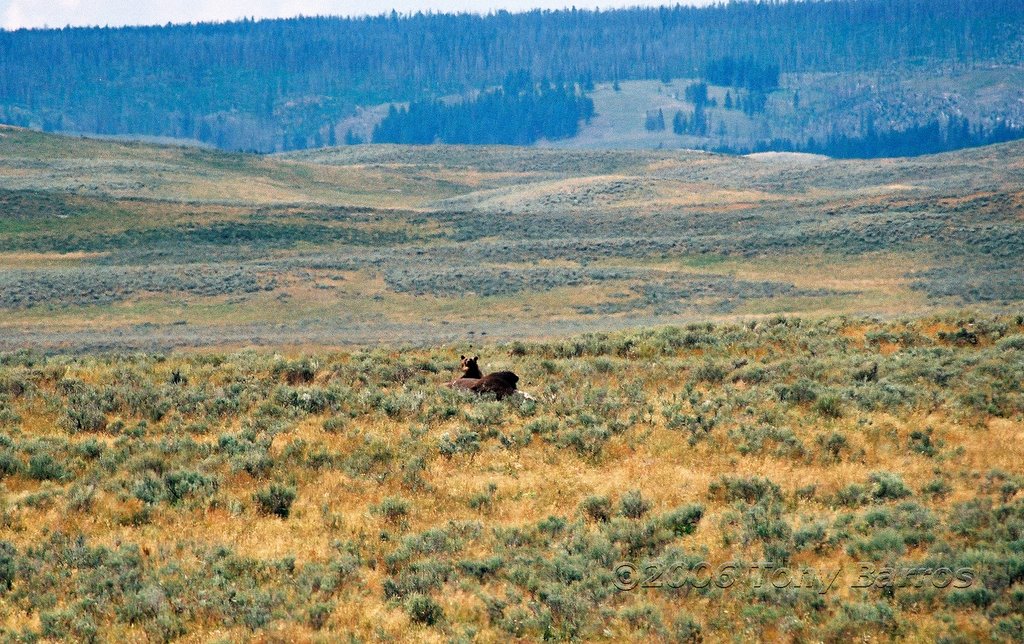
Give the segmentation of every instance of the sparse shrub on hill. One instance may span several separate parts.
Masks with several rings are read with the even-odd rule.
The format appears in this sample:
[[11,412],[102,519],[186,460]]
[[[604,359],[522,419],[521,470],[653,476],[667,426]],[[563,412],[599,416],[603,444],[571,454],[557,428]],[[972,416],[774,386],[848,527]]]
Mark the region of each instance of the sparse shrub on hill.
[[[10,492],[1,501],[0,595],[29,620],[12,631],[17,638],[105,639],[128,630],[156,640],[208,636],[212,623],[260,638],[280,625],[329,639],[348,632],[399,637],[398,623],[457,637],[470,631],[530,639],[594,639],[638,636],[708,642],[771,623],[808,639],[909,637],[949,630],[933,613],[946,610],[974,624],[979,638],[1009,637],[1020,604],[1019,546],[1024,486],[1009,452],[990,446],[1011,443],[1019,425],[1018,367],[1012,342],[1015,321],[960,317],[921,321],[811,320],[789,317],[755,319],[747,323],[605,333],[547,343],[522,341],[512,364],[540,399],[527,409],[512,401],[483,400],[444,388],[453,348],[376,350],[301,358],[318,364],[313,379],[291,376],[270,353],[52,356],[0,354],[0,371],[18,380],[21,393],[0,393],[3,407],[22,418],[16,426],[0,426],[0,476]],[[904,586],[841,599],[815,588],[669,587],[667,581],[704,579],[694,565],[717,558],[831,569],[837,556],[884,565],[975,568],[976,584],[952,591]],[[615,565],[681,565],[658,589],[617,590]],[[285,518],[268,545],[255,533],[230,546],[215,539],[221,526],[268,526],[265,516]],[[68,405],[95,409],[109,419],[104,430],[84,431],[66,421]],[[976,332],[978,344],[939,341],[936,329]],[[690,380],[707,363],[726,372],[717,382]],[[357,608],[396,617],[369,625],[352,616]],[[843,413],[829,418],[818,405],[832,395]],[[723,612],[696,620],[705,602],[722,602]],[[855,369],[878,362],[878,377],[852,378]],[[95,536],[98,525],[117,530],[120,542]],[[977,472],[968,465],[978,453],[992,463]]]
[[172,504],[178,503],[189,497],[202,494],[209,494],[216,490],[217,484],[215,480],[197,472],[185,470],[169,472],[163,477],[165,499]]
[[262,513],[276,516],[283,519],[288,519],[291,507],[297,496],[297,492],[294,487],[273,483],[255,493],[253,497]]
[[801,379],[791,385],[776,385],[775,390],[777,395],[780,400],[785,402],[804,403],[814,402],[818,397],[818,392],[815,386],[811,382]]
[[681,644],[698,644],[704,641],[703,630],[699,622],[689,615],[683,614],[676,617],[672,624],[672,629],[671,633],[672,641]]
[[318,366],[315,360],[307,359],[292,361],[282,361],[275,364],[273,372],[275,376],[283,379],[285,383],[291,386],[307,385],[313,382],[316,376]]
[[611,500],[606,497],[590,496],[583,500],[580,506],[582,513],[594,521],[605,522],[610,520],[612,512]]
[[32,455],[28,462],[27,475],[31,478],[41,481],[52,480],[58,481],[67,479],[71,477],[71,473],[51,454],[43,452]]
[[0,448],[0,479],[17,474],[23,469],[23,462],[15,455],[14,451],[6,447]]
[[84,384],[67,382],[66,385],[68,393],[64,414],[60,420],[61,425],[71,433],[82,432],[99,432],[105,430],[108,423],[99,394]]
[[842,404],[839,398],[833,395],[827,395],[818,399],[814,404],[814,410],[822,416],[827,418],[836,419],[841,418],[843,414]]
[[400,497],[389,497],[382,500],[381,503],[371,508],[371,512],[391,522],[396,522],[408,516],[411,506],[407,500]]
[[827,435],[823,434],[816,436],[816,441],[820,447],[823,456],[823,460],[827,462],[841,460],[842,456],[849,448],[849,442],[845,435],[837,432],[833,432]]
[[725,368],[717,364],[709,362],[705,362],[694,370],[691,376],[694,382],[701,383],[718,383],[722,381],[728,371]]
[[668,528],[677,536],[684,536],[693,532],[704,515],[704,510],[703,506],[694,504],[680,507],[662,516],[661,519]]
[[728,475],[724,475],[711,484],[709,488],[709,495],[713,498],[719,498],[727,502],[741,501],[751,504],[763,501],[770,502],[781,500],[781,490],[778,485],[768,479],[761,477],[736,477]]
[[637,490],[626,491],[620,500],[620,506],[619,513],[626,518],[639,519],[649,512],[653,505],[644,499],[641,492]]
[[900,499],[911,495],[912,494],[903,481],[902,477],[897,474],[889,472],[875,472],[870,475],[869,480],[871,484],[871,495],[875,500],[884,501]]
[[429,596],[415,594],[410,596],[406,603],[406,608],[412,621],[430,626],[436,625],[443,619],[444,615],[443,610],[439,604]]
[[729,430],[730,439],[734,441],[737,446],[737,450],[742,454],[768,454],[780,457],[796,457],[802,455],[805,450],[803,443],[793,431],[787,428],[777,428],[767,424],[754,426],[742,425],[737,429]]
[[0,542],[0,596],[12,589],[16,573],[15,566],[17,551],[14,545],[6,541]]

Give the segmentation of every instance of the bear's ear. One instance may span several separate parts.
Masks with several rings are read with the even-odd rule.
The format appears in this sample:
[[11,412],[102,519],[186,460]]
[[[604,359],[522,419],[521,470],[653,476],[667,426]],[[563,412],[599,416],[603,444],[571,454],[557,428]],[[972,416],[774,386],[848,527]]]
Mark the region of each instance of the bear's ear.
[[479,355],[475,355],[477,356],[474,356],[473,360],[478,361],[480,356]]
[[460,360],[466,360],[465,355],[460,355]]

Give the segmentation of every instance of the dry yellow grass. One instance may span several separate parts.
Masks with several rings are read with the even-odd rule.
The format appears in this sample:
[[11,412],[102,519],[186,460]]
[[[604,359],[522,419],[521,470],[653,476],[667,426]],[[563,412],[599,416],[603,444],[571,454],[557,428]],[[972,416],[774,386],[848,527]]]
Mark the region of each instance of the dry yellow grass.
[[[550,517],[564,517],[576,538],[598,538],[605,530],[654,525],[673,508],[703,507],[697,529],[650,548],[667,548],[712,562],[758,561],[772,543],[789,549],[791,564],[845,575],[816,610],[787,595],[761,600],[744,574],[736,586],[716,593],[671,594],[665,588],[615,592],[585,611],[578,633],[595,640],[670,638],[679,615],[692,617],[708,639],[783,640],[888,637],[920,642],[951,634],[987,638],[1002,633],[979,605],[946,603],[948,593],[918,600],[917,610],[901,603],[914,589],[897,589],[892,597],[852,587],[859,562],[872,559],[872,539],[912,533],[910,528],[881,529],[866,517],[929,513],[940,520],[926,529],[932,540],[909,541],[874,562],[908,565],[935,557],[956,566],[973,547],[997,559],[1007,552],[994,523],[957,533],[971,504],[984,501],[1017,513],[1024,427],[1022,390],[1006,391],[997,408],[969,402],[970,394],[998,395],[1007,381],[1023,385],[1018,350],[1009,348],[1024,328],[1018,319],[974,317],[977,343],[956,344],[949,333],[966,327],[954,317],[891,324],[828,320],[689,329],[698,340],[661,353],[659,338],[685,337],[662,331],[579,340],[584,356],[567,357],[571,342],[522,346],[509,357],[485,347],[487,370],[513,366],[540,401],[536,407],[452,397],[441,386],[450,375],[417,370],[418,366],[453,364],[459,348],[297,355],[181,353],[168,358],[54,359],[28,370],[15,359],[0,369],[0,400],[20,418],[4,432],[8,452],[25,463],[31,453],[65,454],[71,478],[44,481],[24,468],[2,479],[4,536],[21,556],[58,533],[84,536],[90,548],[139,548],[139,572],[148,580],[182,567],[197,590],[228,573],[210,570],[208,549],[222,546],[266,572],[236,572],[233,582],[283,592],[260,626],[222,627],[218,604],[181,622],[184,642],[224,638],[262,641],[331,639],[343,633],[374,641],[395,638],[440,641],[473,633],[478,641],[505,641],[519,631],[492,615],[486,602],[510,592],[526,601],[527,615],[544,615],[546,592],[571,593],[575,585],[557,582],[539,595],[512,568],[525,565],[543,578],[539,561],[567,552],[568,545],[536,531]],[[408,539],[451,525],[481,525],[453,554],[438,550],[413,561],[504,560],[506,568],[481,582],[458,572],[429,591],[444,617],[434,626],[416,623],[408,599],[384,591],[410,570],[390,560]],[[85,387],[114,396],[176,396],[165,416],[138,433],[116,436],[100,431],[69,433],[63,416],[78,403],[63,393]],[[308,568],[337,560],[339,547],[358,553],[358,570],[335,594],[325,595],[328,615],[316,629],[303,617],[320,596],[288,581]],[[176,501],[141,501],[138,482],[156,467],[168,472],[192,469],[218,479],[217,490]],[[10,632],[52,630],[53,608],[38,607],[23,593],[41,580],[25,572],[0,602],[0,627]],[[247,428],[280,417],[268,443],[271,474],[254,477],[222,456],[225,436],[246,441]],[[139,638],[159,632],[149,616],[132,626],[111,609],[94,614],[80,605],[86,586],[58,589],[60,606],[93,620],[103,638]],[[603,496],[617,503],[631,489],[652,506],[644,519],[614,519],[610,529],[587,519],[581,508],[588,497]],[[297,495],[286,520],[259,512],[252,494],[270,481],[293,485]],[[203,409],[238,383],[259,395],[238,412],[217,418],[184,405],[197,396]],[[930,365],[917,345],[929,346],[974,383],[941,385],[911,374]],[[625,423],[585,453],[572,446],[571,427],[587,415],[606,425]],[[779,488],[756,502],[731,499],[722,481],[754,482],[766,479]],[[469,427],[478,434],[480,451],[440,456],[438,446]],[[502,447],[537,418],[557,421],[557,433],[533,435],[518,448]],[[906,496],[871,496],[871,477],[880,471],[899,478]],[[523,551],[501,545],[500,529],[522,529],[541,545]],[[985,563],[977,583],[998,603],[1012,601]],[[789,402],[777,391],[800,381],[810,382],[818,401]],[[760,427],[788,433],[798,450],[772,439],[759,449],[748,432]],[[362,471],[354,459],[372,444],[392,455],[381,465]],[[891,385],[914,390],[913,402],[867,403]],[[677,426],[677,413],[715,419],[707,434]],[[824,530],[813,547],[797,546],[792,532],[819,522]],[[335,396],[329,411],[302,412],[302,394]],[[879,602],[890,607],[896,621],[844,614]],[[104,446],[106,469],[73,455],[95,441]],[[878,365],[880,381],[857,382],[850,372],[867,360]],[[404,499],[409,511],[397,519],[375,510],[394,497]],[[106,417],[134,427],[139,414],[116,404]],[[421,485],[410,485],[405,468],[415,457],[425,458]],[[789,527],[777,537],[753,538],[750,529],[768,529],[774,520]],[[639,564],[657,552],[631,553],[617,540],[617,557]],[[1002,492],[984,482],[995,472],[1017,485]],[[312,371],[308,384],[286,385],[303,363]],[[83,485],[95,488],[87,510],[73,504]],[[555,636],[566,637],[568,614],[554,612]],[[176,372],[188,378],[180,395],[166,385]],[[493,485],[491,501],[477,508],[468,502]],[[866,499],[846,501],[851,484],[865,486]],[[701,376],[708,362],[724,366],[725,376]],[[520,635],[538,638],[543,627],[528,621]],[[844,437],[834,457],[825,448],[828,436]],[[347,418],[341,431],[325,431],[325,420]],[[327,466],[310,466],[312,454],[331,455]],[[2,394],[24,380],[31,394]],[[586,580],[608,568],[596,563],[583,573]],[[200,420],[207,428],[187,434],[182,427]],[[936,478],[948,487],[941,494],[927,491]],[[297,572],[285,573],[274,567],[287,559]],[[391,380],[393,367],[406,368],[404,380]],[[837,397],[838,413],[818,403]],[[430,411],[453,404],[449,418]],[[660,621],[628,616],[633,608]],[[179,455],[159,445],[177,440]],[[928,427],[930,444],[913,437]]]

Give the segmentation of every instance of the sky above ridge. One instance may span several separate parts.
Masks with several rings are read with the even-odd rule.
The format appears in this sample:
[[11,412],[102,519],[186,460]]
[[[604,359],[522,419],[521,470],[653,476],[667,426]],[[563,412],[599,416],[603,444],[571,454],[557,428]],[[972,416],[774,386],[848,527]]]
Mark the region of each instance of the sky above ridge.
[[488,0],[389,0],[380,2],[351,0],[40,0],[0,0],[0,28],[9,29],[46,27],[87,26],[159,25],[168,23],[215,22],[247,18],[277,18],[304,15],[375,15],[395,10],[400,13],[425,12],[471,12],[484,13],[496,10],[523,11],[534,9],[559,9],[574,6],[578,8],[616,8],[640,5],[681,4],[698,6],[712,4],[717,0],[674,0],[670,3],[653,0]]

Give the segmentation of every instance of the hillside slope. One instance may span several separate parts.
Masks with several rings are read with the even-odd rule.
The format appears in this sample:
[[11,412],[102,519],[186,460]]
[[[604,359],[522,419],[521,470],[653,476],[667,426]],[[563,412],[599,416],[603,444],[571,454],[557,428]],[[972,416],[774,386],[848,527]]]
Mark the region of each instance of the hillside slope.
[[914,159],[851,161],[741,158],[686,151],[571,151],[529,148],[354,146],[272,157],[53,136],[13,128],[0,131],[0,325],[2,346],[137,347],[269,343],[430,342],[482,337],[542,337],[589,329],[791,312],[898,315],[970,305],[1013,310],[1024,298],[1019,259],[1024,253],[1024,145],[1016,143]]

